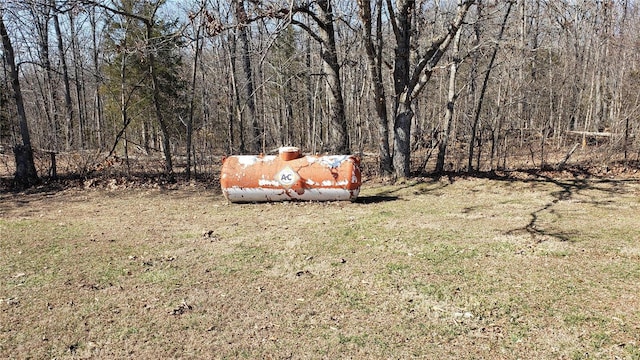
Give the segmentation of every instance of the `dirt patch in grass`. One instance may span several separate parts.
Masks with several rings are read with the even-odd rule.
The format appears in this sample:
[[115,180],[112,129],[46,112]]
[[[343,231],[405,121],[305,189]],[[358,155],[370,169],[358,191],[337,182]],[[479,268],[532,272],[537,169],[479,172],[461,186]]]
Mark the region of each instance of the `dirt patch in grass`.
[[128,189],[124,186],[44,191],[31,194],[0,193],[0,358],[382,358],[610,358],[636,359],[640,358],[640,183],[636,180],[593,180],[569,177],[561,180],[523,174],[520,178],[416,180],[397,185],[366,183],[357,202],[246,204],[228,204],[218,192],[196,185]]

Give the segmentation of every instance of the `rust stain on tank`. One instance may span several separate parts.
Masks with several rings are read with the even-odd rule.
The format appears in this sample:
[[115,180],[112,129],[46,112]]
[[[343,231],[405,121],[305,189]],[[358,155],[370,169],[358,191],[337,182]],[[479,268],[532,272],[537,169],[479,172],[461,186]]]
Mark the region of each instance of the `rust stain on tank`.
[[221,172],[221,185],[224,196],[231,202],[252,202],[298,200],[318,201],[353,200],[357,198],[361,184],[360,161],[358,157],[351,155],[327,155],[321,156],[303,155],[297,147],[284,147],[279,149],[279,155],[245,155],[231,156],[224,159]]

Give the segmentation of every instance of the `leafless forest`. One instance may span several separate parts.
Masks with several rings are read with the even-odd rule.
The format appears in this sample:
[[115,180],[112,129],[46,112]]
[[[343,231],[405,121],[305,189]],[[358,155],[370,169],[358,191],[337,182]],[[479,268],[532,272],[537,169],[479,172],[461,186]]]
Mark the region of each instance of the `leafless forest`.
[[268,153],[283,145],[295,145],[310,153],[330,152],[367,154],[375,172],[402,178],[418,173],[491,171],[516,167],[556,168],[575,161],[602,166],[620,166],[637,169],[640,146],[636,136],[640,123],[640,5],[634,0],[523,0],[505,1],[483,0],[263,0],[94,0],[5,0],[0,3],[2,70],[0,74],[0,146],[3,172],[28,185],[40,178],[55,175],[62,167],[73,174],[84,175],[117,164],[128,171],[146,171],[137,160],[141,158],[160,158],[158,170],[169,177],[199,174],[227,154]]

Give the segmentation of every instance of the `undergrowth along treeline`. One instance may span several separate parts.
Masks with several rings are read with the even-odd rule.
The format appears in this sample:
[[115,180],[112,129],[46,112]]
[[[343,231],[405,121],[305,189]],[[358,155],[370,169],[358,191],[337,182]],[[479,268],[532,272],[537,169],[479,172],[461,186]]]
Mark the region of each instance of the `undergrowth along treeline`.
[[[36,167],[42,176],[44,184],[67,187],[97,186],[115,181],[134,187],[138,184],[142,186],[171,183],[176,180],[183,183],[195,180],[212,189],[218,190],[220,169],[224,157],[212,155],[197,157],[191,176],[187,177],[184,170],[185,157],[175,157],[176,172],[173,181],[165,176],[163,158],[158,154],[138,154],[125,159],[116,154],[109,156],[105,153],[85,151],[81,153],[55,153],[55,169],[52,169],[52,157],[50,153],[35,152]],[[551,178],[582,177],[618,179],[640,178],[640,162],[636,160],[626,160],[617,158],[615,153],[607,152],[607,143],[599,146],[594,145],[569,149],[571,156],[567,158],[566,148],[558,151],[548,151],[544,163],[531,152],[515,154],[492,160],[483,155],[482,163],[494,164],[493,167],[484,168],[480,171],[468,172],[464,169],[466,149],[457,149],[451,156],[451,161],[441,173],[434,172],[435,160],[432,151],[416,151],[412,160],[412,174],[416,177],[438,178],[442,176],[457,177],[493,177],[497,174],[511,174],[517,178],[523,174],[546,174]],[[378,160],[374,154],[362,152],[360,166],[364,181],[383,182],[390,179],[378,175]],[[0,153],[0,179],[5,192],[15,188],[12,177],[15,170],[13,155]]]

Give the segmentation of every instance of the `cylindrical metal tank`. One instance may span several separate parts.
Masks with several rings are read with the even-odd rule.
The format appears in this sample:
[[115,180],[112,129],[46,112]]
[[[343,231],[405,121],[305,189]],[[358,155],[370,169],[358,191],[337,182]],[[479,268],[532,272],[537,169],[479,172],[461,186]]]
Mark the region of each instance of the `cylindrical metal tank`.
[[253,202],[299,200],[316,201],[355,200],[358,195],[361,183],[360,162],[358,157],[350,155],[303,156],[297,147],[284,147],[279,149],[279,154],[263,156],[246,155],[230,156],[223,160],[220,182],[223,194],[230,202]]

